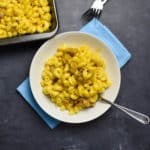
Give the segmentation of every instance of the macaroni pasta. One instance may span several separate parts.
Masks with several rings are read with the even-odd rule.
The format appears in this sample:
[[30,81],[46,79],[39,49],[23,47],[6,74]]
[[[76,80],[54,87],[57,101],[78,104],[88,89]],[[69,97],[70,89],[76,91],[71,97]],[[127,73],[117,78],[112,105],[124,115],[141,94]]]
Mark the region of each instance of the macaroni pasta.
[[70,114],[74,114],[85,108],[91,107],[95,105],[98,99],[100,94],[104,92],[111,84],[111,83],[107,76],[105,69],[105,60],[101,57],[99,53],[92,51],[89,47],[85,46],[82,46],[78,48],[73,47],[69,47],[64,45],[58,49],[55,55],[47,60],[44,66],[44,70],[43,70],[41,83],[42,89],[44,94],[48,96],[52,102],[53,102],[63,110],[68,110]]
[[0,39],[17,36],[17,35],[21,35],[35,33],[40,33],[48,30],[51,26],[51,20],[50,7],[48,3],[48,0],[0,0]]

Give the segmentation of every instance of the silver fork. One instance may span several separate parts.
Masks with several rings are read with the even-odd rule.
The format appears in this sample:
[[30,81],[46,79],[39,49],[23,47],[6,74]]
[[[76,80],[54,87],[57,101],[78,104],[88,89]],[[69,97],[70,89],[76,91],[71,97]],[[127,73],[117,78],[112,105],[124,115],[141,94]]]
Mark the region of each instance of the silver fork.
[[104,4],[109,0],[94,0],[94,1],[91,6],[82,16],[84,18],[88,19],[89,20],[93,18],[94,17],[98,18],[98,20],[100,16],[103,9]]
[[134,119],[143,124],[149,124],[150,123],[150,119],[149,116],[146,115],[135,111],[131,109],[125,107],[117,104],[109,101],[103,98],[100,100],[104,101],[104,102],[109,104],[119,109]]

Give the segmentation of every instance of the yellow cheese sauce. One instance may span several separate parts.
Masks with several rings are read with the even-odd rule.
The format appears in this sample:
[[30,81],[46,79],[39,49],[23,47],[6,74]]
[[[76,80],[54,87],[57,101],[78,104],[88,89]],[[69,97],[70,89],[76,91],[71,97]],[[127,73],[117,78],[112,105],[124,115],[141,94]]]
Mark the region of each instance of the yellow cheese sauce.
[[42,74],[42,78],[41,83],[43,93],[50,98],[50,100],[58,106],[62,110],[68,110],[69,114],[73,114],[77,113],[83,109],[94,106],[99,98],[100,94],[102,94],[111,84],[111,82],[108,77],[105,70],[106,67],[104,58],[99,53],[92,51],[88,46],[74,47],[70,47],[65,45],[57,49],[57,51],[54,56],[46,60]]
[[0,39],[12,37],[26,34],[39,33],[47,31],[51,26],[51,20],[50,7],[48,3],[48,0],[0,0]]

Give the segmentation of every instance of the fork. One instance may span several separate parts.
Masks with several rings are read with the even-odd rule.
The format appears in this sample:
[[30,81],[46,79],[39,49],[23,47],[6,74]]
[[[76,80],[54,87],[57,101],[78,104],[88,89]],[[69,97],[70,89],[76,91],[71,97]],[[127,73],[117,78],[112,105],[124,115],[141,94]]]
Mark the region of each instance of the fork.
[[135,111],[131,109],[125,107],[112,102],[104,98],[101,99],[101,100],[106,103],[111,105],[119,109],[134,119],[143,124],[145,124],[145,125],[150,123],[150,119],[149,116],[146,115]]
[[89,20],[93,18],[94,17],[98,18],[99,20],[102,11],[103,9],[104,4],[109,0],[94,0],[94,1],[89,9],[84,13],[83,13],[82,17],[88,19]]

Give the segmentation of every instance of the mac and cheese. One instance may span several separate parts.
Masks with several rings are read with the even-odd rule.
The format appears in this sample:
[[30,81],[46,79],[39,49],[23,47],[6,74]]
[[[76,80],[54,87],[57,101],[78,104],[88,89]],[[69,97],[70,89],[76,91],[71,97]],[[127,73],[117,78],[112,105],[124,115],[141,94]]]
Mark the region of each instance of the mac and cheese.
[[0,39],[17,36],[20,35],[35,33],[40,33],[48,30],[51,26],[51,20],[50,7],[48,3],[48,0],[0,0]]
[[68,110],[70,114],[74,114],[85,108],[89,107],[94,106],[98,99],[100,94],[104,92],[111,84],[111,83],[107,76],[105,69],[105,60],[101,57],[99,53],[92,51],[89,47],[85,46],[82,46],[78,48],[73,47],[69,47],[64,45],[58,49],[55,55],[46,61],[42,75],[41,85],[42,87],[43,93],[49,97],[52,102],[53,102],[63,110]]

